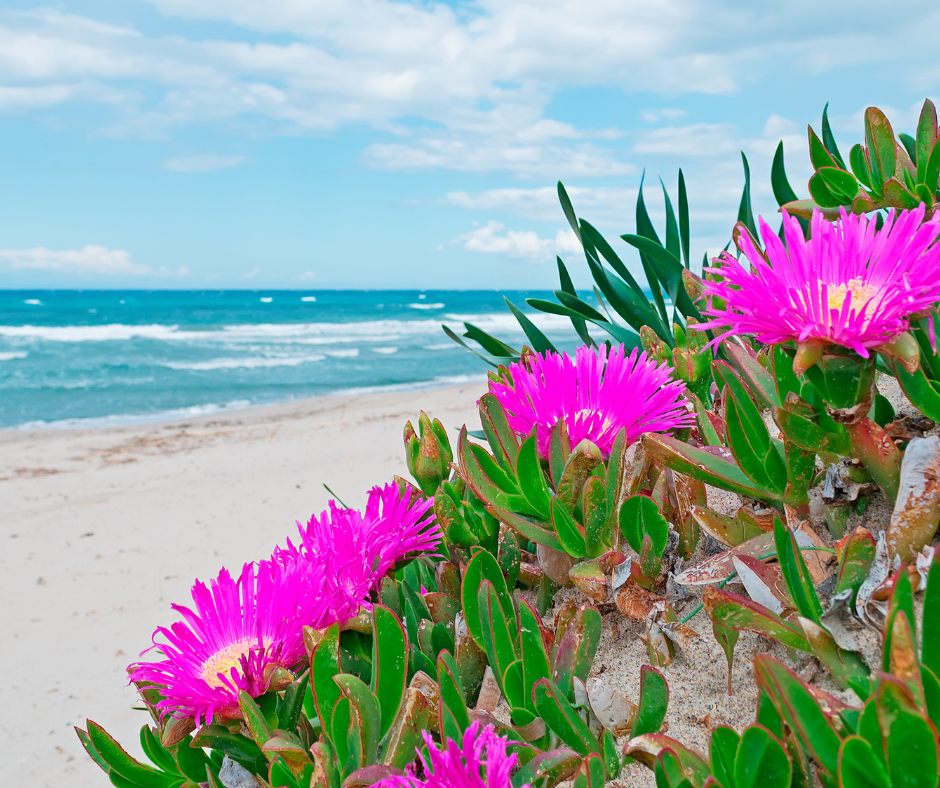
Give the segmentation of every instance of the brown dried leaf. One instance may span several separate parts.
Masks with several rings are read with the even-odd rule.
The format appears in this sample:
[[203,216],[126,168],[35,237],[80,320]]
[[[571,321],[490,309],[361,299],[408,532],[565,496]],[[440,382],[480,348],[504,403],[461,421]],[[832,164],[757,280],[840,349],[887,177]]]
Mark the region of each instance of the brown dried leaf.
[[665,602],[662,598],[652,592],[628,582],[615,596],[615,602],[619,610],[627,617],[637,621],[645,621],[658,602]]

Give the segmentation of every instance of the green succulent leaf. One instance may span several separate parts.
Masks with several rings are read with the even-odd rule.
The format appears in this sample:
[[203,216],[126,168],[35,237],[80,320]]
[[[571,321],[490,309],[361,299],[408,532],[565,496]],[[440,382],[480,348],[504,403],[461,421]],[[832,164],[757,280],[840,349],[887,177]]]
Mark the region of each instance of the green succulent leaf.
[[473,639],[480,648],[485,650],[483,632],[485,616],[485,609],[481,607],[479,593],[484,581],[489,581],[499,601],[503,614],[507,618],[515,618],[514,607],[512,599],[508,592],[504,577],[496,559],[492,554],[484,550],[477,550],[466,566],[461,591],[461,600],[468,631]]
[[892,788],[892,784],[882,762],[876,755],[869,742],[859,736],[853,735],[845,738],[840,749],[838,759],[838,771],[839,785],[845,788]]
[[822,606],[803,556],[790,531],[781,521],[779,517],[775,516],[774,532],[777,555],[790,596],[801,615],[820,624],[822,613]]
[[[114,783],[114,777],[118,776],[130,783],[145,788],[174,788],[185,781],[178,773],[170,774],[140,763],[126,752],[101,726],[89,719],[87,734],[88,741],[101,760],[95,759],[100,765],[102,760],[110,769],[109,775]],[[80,736],[84,745],[86,740]]]
[[726,726],[719,726],[712,730],[710,740],[710,766],[713,775],[722,786],[730,786],[735,787],[734,779],[735,761],[741,737],[733,728]]
[[383,737],[389,730],[398,712],[405,690],[408,671],[408,645],[406,636],[400,621],[391,610],[382,605],[374,605],[372,610],[373,624],[373,667],[371,685],[371,690],[378,699],[380,710],[379,736]]
[[582,760],[581,756],[573,750],[565,748],[557,748],[537,755],[514,774],[511,780],[513,788],[520,788],[525,785],[551,787],[573,775],[578,769]]
[[668,683],[662,673],[649,665],[643,665],[640,671],[640,695],[630,736],[634,738],[638,736],[657,733],[661,729],[665,719],[668,707],[669,693]]
[[533,692],[535,708],[550,730],[569,747],[584,756],[590,753],[602,754],[600,746],[588,727],[572,707],[565,694],[550,679],[540,679],[535,685]]
[[791,784],[792,769],[790,760],[782,743],[765,728],[759,725],[751,725],[743,732],[736,754],[734,770],[734,788],[789,788]]
[[668,524],[656,504],[648,495],[636,494],[626,498],[620,508],[619,518],[620,530],[623,537],[638,554],[642,551],[643,539],[647,534],[650,538],[656,555],[661,557],[664,552],[668,538]]
[[517,474],[520,488],[527,501],[541,519],[547,521],[551,519],[551,490],[546,481],[538,455],[538,445],[536,436],[533,432],[523,443],[519,451],[517,462]]
[[767,693],[777,710],[798,739],[800,744],[832,778],[837,774],[840,739],[829,723],[812,694],[789,669],[770,656],[762,654],[754,658],[755,677],[759,688]]

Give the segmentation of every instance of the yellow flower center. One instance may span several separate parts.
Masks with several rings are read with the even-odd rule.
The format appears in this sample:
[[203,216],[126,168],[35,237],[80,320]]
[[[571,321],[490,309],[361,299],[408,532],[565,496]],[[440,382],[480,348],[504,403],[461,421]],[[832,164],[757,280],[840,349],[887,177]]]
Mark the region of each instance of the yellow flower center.
[[203,663],[201,677],[212,688],[224,687],[224,683],[219,677],[220,673],[228,677],[232,668],[240,668],[241,657],[248,654],[250,650],[258,642],[253,639],[246,639],[229,645],[215,653]]
[[850,308],[852,312],[863,314],[865,318],[870,318],[875,306],[873,299],[879,294],[880,290],[877,286],[863,283],[860,279],[856,278],[843,285],[829,285],[827,289],[829,309],[841,312],[846,296],[850,291]]

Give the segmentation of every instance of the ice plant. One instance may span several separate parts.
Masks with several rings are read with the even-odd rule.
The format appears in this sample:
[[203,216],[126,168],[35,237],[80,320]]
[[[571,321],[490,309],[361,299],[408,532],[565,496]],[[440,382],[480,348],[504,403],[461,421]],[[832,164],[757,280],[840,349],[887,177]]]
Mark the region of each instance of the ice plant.
[[276,550],[272,560],[282,564],[305,564],[322,570],[315,593],[320,601],[314,622],[306,622],[319,629],[354,616],[361,605],[367,604],[370,593],[390,568],[408,555],[434,550],[443,536],[433,516],[426,516],[433,505],[433,499],[413,501],[408,491],[402,491],[395,482],[384,486],[374,486],[370,492],[364,514],[358,510],[341,508],[332,500],[328,509],[312,517],[306,526],[298,525],[300,541],[296,546],[288,540],[287,547]]
[[[493,726],[481,727],[480,722],[474,722],[465,731],[462,745],[449,738],[441,751],[428,733],[424,732],[428,756],[420,755],[422,776],[418,776],[418,769],[411,764],[406,775],[387,777],[377,784],[376,788],[512,788],[511,774],[517,760],[516,754],[507,754],[507,741],[496,734]],[[532,788],[527,784],[516,788]]]
[[940,215],[925,223],[923,203],[915,211],[888,212],[882,229],[877,230],[875,220],[841,211],[840,220],[831,224],[818,209],[811,218],[810,239],[806,240],[796,219],[784,214],[785,245],[762,219],[760,225],[765,251],[761,252],[747,232],[736,233],[737,245],[751,264],[747,268],[726,251],[717,260],[721,266],[707,269],[721,277],[720,282],[707,282],[705,294],[721,300],[703,311],[710,319],[695,328],[722,331],[715,339],[746,333],[769,345],[791,341],[841,345],[868,359],[871,349],[883,345],[909,329],[909,316],[929,310],[940,300],[940,245],[934,243],[940,233]]
[[578,348],[574,361],[568,355],[548,352],[527,357],[509,367],[512,383],[491,381],[490,388],[508,414],[509,423],[518,434],[527,435],[535,426],[540,453],[547,454],[551,429],[563,417],[572,447],[587,437],[607,456],[620,430],[625,430],[628,445],[645,432],[662,432],[691,425],[691,418],[683,401],[684,383],[672,378],[667,365],[657,363],[635,348],[627,357],[623,345],[612,348],[608,356],[607,347],[591,348],[583,346]]
[[184,618],[170,627],[159,627],[153,635],[153,647],[165,657],[159,661],[138,663],[129,667],[131,682],[152,682],[160,686],[163,699],[158,703],[161,713],[175,717],[193,716],[197,726],[217,718],[239,717],[238,692],[245,689],[253,698],[266,692],[275,668],[292,668],[306,657],[301,628],[315,619],[320,601],[311,593],[312,571],[302,566],[263,562],[245,564],[237,580],[225,569],[208,585],[197,581],[192,590],[194,609],[174,604],[172,608]]

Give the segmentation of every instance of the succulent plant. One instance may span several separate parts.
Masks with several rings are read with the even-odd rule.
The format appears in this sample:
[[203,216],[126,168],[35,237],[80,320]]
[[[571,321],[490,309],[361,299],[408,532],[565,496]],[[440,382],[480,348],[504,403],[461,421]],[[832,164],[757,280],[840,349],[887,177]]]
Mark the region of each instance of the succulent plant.
[[823,113],[821,139],[812,128],[808,129],[810,157],[815,171],[809,182],[810,199],[786,202],[781,206],[790,213],[808,218],[816,207],[837,217],[840,207],[855,213],[863,213],[887,208],[910,209],[924,203],[930,217],[940,199],[940,152],[937,113],[931,100],[925,100],[918,122],[916,138],[901,133],[897,138],[885,114],[875,107],[869,107],[865,113],[865,143],[852,146],[847,167],[839,151],[829,125],[826,108]]

